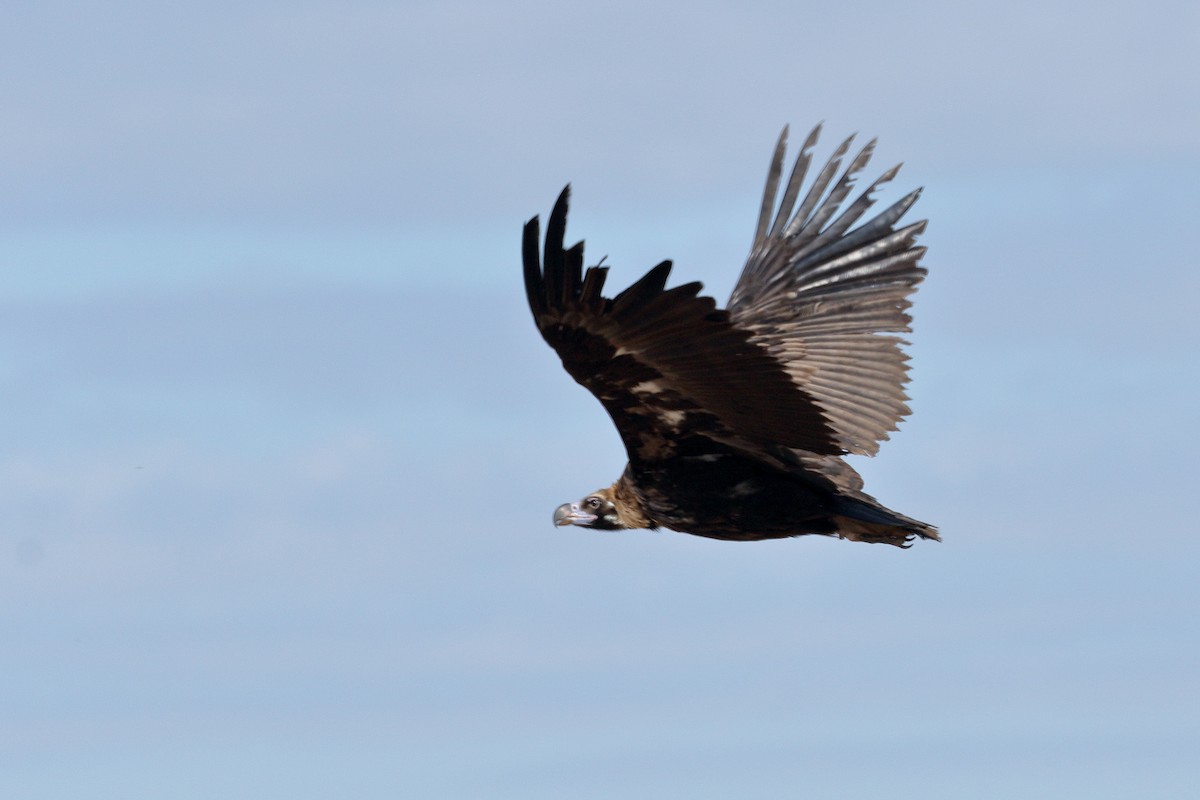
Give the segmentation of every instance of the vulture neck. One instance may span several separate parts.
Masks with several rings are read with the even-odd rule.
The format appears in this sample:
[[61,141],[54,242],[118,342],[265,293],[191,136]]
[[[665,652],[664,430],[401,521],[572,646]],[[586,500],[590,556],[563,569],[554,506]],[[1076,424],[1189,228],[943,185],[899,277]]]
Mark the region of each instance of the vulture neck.
[[635,485],[628,465],[621,477],[608,490],[609,498],[617,511],[618,519],[622,527],[630,529],[657,528],[658,526],[650,516],[642,496]]

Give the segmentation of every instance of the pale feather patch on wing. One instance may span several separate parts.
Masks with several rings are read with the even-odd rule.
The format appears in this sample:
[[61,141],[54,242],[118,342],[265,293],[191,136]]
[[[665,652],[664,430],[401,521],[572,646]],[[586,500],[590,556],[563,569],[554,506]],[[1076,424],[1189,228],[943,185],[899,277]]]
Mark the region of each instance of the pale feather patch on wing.
[[662,410],[659,414],[660,419],[667,425],[675,429],[679,429],[682,424],[686,419],[687,415],[684,411],[669,410]]
[[924,251],[914,240],[926,227],[923,221],[897,229],[894,225],[919,196],[917,189],[859,227],[851,229],[873,204],[872,192],[895,176],[899,167],[887,171],[839,215],[838,210],[853,188],[855,175],[865,167],[874,149],[874,140],[859,152],[836,183],[832,183],[853,137],[844,141],[817,176],[798,208],[793,212],[819,131],[819,125],[807,138],[777,210],[775,204],[784,158],[786,127],[772,159],[753,248],[729,302],[730,317],[781,362],[792,379],[812,395],[835,429],[839,444],[851,453],[873,454],[909,411],[903,387],[907,380],[907,357],[901,348],[905,341],[891,334],[910,332],[909,297],[927,272],[917,264]]
[[643,396],[654,396],[662,393],[667,389],[660,381],[654,380],[642,381],[632,386],[630,390],[635,394]]
[[732,498],[741,498],[753,495],[761,491],[761,487],[750,480],[744,480],[735,485],[729,490],[728,495]]

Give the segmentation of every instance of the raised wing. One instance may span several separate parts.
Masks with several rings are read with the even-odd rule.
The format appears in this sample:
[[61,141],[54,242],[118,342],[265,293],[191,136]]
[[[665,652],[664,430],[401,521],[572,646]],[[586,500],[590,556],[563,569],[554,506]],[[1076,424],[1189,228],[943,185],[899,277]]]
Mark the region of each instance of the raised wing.
[[561,357],[565,370],[599,399],[615,422],[632,462],[657,459],[671,450],[680,431],[736,438],[765,446],[775,444],[823,454],[841,453],[833,430],[811,398],[801,391],[776,360],[751,340],[750,332],[737,328],[711,298],[700,296],[701,283],[664,288],[672,263],[665,260],[612,300],[601,294],[608,268],[593,266],[583,274],[583,243],[563,249],[569,187],[559,197],[547,224],[543,265],[539,255],[539,223],[536,216],[525,225],[523,242],[524,277],[528,301],[540,333]]
[[752,251],[729,301],[730,319],[779,360],[791,378],[808,391],[833,426],[837,444],[851,453],[873,454],[909,411],[903,387],[907,380],[907,357],[900,347],[907,342],[891,334],[910,331],[909,296],[927,272],[917,264],[925,249],[913,244],[926,225],[925,220],[897,229],[895,224],[919,196],[919,188],[856,229],[851,227],[873,206],[872,192],[897,174],[899,165],[887,171],[843,211],[839,208],[853,188],[855,175],[866,165],[874,149],[874,139],[859,152],[830,190],[853,136],[843,142],[817,176],[797,208],[796,204],[821,126],[810,132],[775,211],[788,130],[782,132],[771,164]]

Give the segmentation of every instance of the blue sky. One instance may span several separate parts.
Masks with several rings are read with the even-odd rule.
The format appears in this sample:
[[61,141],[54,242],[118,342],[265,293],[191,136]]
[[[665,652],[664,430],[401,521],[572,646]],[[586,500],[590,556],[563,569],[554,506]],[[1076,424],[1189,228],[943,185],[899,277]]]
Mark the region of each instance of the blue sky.
[[[1196,526],[1191,517],[1197,435],[1195,184],[1200,175],[1200,10],[1188,3],[908,3],[297,3],[10,3],[0,37],[0,438],[0,794],[20,798],[629,797],[689,796],[1180,797],[1196,784],[1200,710]],[[825,119],[821,156],[851,131],[881,138],[874,169],[906,163],[886,198],[923,184],[930,277],[915,298],[913,415],[874,460],[855,463],[884,503],[940,526],[946,541],[902,551],[818,538],[736,545],[669,533],[604,534],[551,528],[553,507],[614,479],[625,458],[601,407],[565,375],[530,323],[519,280],[519,226],[574,184],[570,237],[587,237],[590,260],[607,254],[616,287],[665,257],[723,301],[749,246],[771,146],[785,122],[799,135]]]

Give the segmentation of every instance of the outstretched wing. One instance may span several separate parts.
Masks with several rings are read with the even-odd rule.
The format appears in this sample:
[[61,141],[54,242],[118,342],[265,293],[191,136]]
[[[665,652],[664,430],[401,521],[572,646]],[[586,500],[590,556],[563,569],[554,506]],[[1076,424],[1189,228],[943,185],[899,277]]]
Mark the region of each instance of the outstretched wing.
[[701,283],[664,288],[672,263],[666,260],[612,300],[601,294],[608,268],[595,266],[583,273],[583,243],[563,249],[569,186],[559,196],[547,224],[543,265],[539,255],[539,223],[536,216],[525,225],[523,244],[524,279],[529,304],[539,331],[561,358],[566,371],[600,400],[616,425],[632,461],[650,461],[669,454],[681,431],[737,439],[768,447],[771,443],[827,455],[843,452],[835,440],[835,433],[811,398],[799,390],[778,362],[752,340],[749,332],[734,326],[727,311],[717,310],[714,300],[699,295]]
[[788,131],[782,133],[771,164],[752,251],[729,301],[730,319],[779,360],[793,380],[809,392],[834,428],[838,445],[852,453],[873,454],[909,411],[903,387],[907,380],[907,357],[900,347],[907,342],[891,334],[910,331],[909,296],[927,272],[917,264],[925,249],[913,244],[926,225],[924,220],[898,229],[895,224],[919,196],[919,188],[856,229],[851,227],[873,206],[872,192],[898,174],[899,165],[887,171],[843,211],[839,208],[853,188],[855,175],[866,165],[874,149],[874,139],[860,151],[829,190],[854,137],[845,140],[819,173],[797,208],[796,204],[821,126],[815,128],[804,143],[773,219]]

